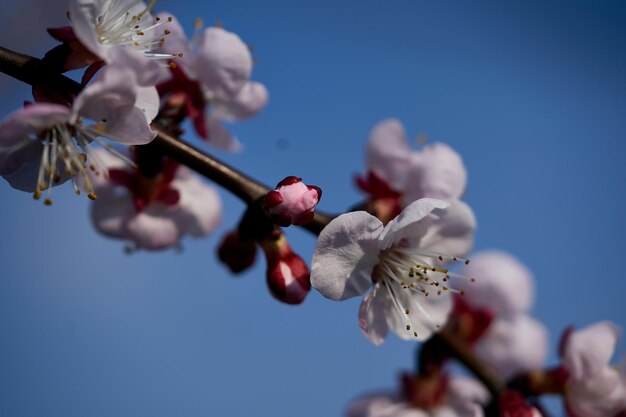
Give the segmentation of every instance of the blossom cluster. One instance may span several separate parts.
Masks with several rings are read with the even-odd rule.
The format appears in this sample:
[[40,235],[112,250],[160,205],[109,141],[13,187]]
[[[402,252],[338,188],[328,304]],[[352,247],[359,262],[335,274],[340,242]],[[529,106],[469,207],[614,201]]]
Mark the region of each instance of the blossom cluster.
[[[531,313],[534,295],[534,279],[530,269],[513,256],[498,249],[472,253],[477,220],[470,206],[463,200],[468,175],[461,156],[448,145],[438,142],[424,144],[415,151],[401,122],[391,118],[379,122],[370,132],[365,159],[366,173],[355,178],[356,186],[365,194],[364,201],[349,212],[331,218],[319,233],[310,266],[290,245],[283,229],[292,225],[311,226],[323,191],[295,176],[286,177],[272,190],[254,194],[236,228],[225,235],[218,249],[218,257],[234,274],[243,272],[254,265],[259,247],[265,256],[267,285],[273,297],[287,304],[302,304],[312,287],[329,300],[341,301],[361,296],[357,324],[364,335],[373,345],[381,345],[391,332],[404,341],[422,342],[416,371],[402,373],[399,390],[373,393],[357,399],[346,408],[349,417],[434,416],[482,417],[495,407],[501,416],[539,417],[545,414],[536,398],[545,394],[561,394],[568,417],[626,417],[626,363],[612,365],[615,348],[621,330],[614,323],[602,322],[564,332],[559,348],[560,364],[549,368],[544,365],[549,352],[548,331]],[[15,189],[28,192],[48,205],[53,204],[52,187],[70,181],[76,194],[85,193],[91,201],[92,222],[100,234],[127,242],[128,252],[179,247],[183,238],[207,236],[214,231],[222,218],[220,194],[173,155],[168,154],[154,142],[161,131],[176,136],[184,132],[183,123],[190,122],[196,134],[210,146],[220,150],[239,151],[243,146],[226,124],[254,117],[269,102],[266,86],[251,79],[254,61],[249,48],[238,35],[219,26],[204,28],[199,20],[190,38],[174,15],[153,12],[154,3],[131,0],[69,0],[70,26],[48,29],[51,36],[62,43],[48,52],[40,64],[59,72],[84,69],[78,88],[35,81],[32,100],[0,122],[0,175]],[[456,373],[449,365],[455,354],[444,338],[453,338],[507,385],[501,389],[488,391],[479,381]]]
[[42,60],[46,66],[64,71],[86,68],[81,79],[82,90],[77,93],[61,86],[38,84],[33,85],[34,102],[8,116],[0,125],[0,173],[14,188],[32,193],[35,199],[43,198],[47,205],[52,205],[51,188],[70,180],[77,195],[84,191],[93,201],[92,216],[96,229],[107,236],[129,241],[129,249],[158,250],[179,245],[184,236],[204,236],[214,230],[221,217],[219,195],[212,187],[197,178],[193,172],[146,146],[157,137],[155,124],[178,134],[182,122],[189,117],[202,138],[217,148],[236,150],[241,146],[222,124],[221,120],[233,121],[254,116],[266,104],[268,95],[264,85],[250,80],[253,61],[249,49],[237,35],[220,27],[196,28],[196,36],[189,42],[177,20],[168,13],[153,14],[154,3],[126,0],[69,0],[70,26],[49,29],[50,36],[63,43],[50,51]]

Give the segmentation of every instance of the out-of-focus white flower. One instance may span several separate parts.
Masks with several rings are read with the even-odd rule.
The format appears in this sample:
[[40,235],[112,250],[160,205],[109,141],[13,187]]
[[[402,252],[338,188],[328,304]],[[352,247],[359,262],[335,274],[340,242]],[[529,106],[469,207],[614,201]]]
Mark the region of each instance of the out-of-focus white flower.
[[467,173],[460,156],[448,146],[438,142],[425,146],[419,151],[412,150],[403,126],[397,119],[387,119],[378,123],[371,131],[366,152],[366,167],[370,173],[401,195],[402,207],[420,198],[428,197],[446,200],[457,199],[461,197],[465,189],[467,178]]
[[[53,103],[34,103],[9,115],[0,125],[0,174],[15,188],[33,193],[38,199],[43,190],[70,179],[82,179],[90,198],[96,199],[88,173],[89,169],[94,169],[92,161],[88,160],[86,149],[93,141],[104,143],[99,137],[106,137],[121,144],[132,145],[147,144],[157,135],[151,129],[149,124],[157,114],[159,101],[155,87],[139,87],[134,73],[127,68],[111,64],[104,69],[74,100],[72,107]],[[74,180],[75,189],[78,194],[78,186]],[[49,196],[45,203],[52,204]]]
[[617,369],[610,366],[610,361],[613,355],[617,341],[621,331],[615,324],[608,322],[600,322],[577,331],[567,332],[561,345],[562,365],[569,373],[565,384],[564,397],[566,408],[570,417],[614,417],[620,412],[626,410],[626,387],[624,383],[624,377]]
[[252,117],[265,106],[268,100],[268,92],[264,85],[250,80],[253,62],[250,50],[236,34],[219,27],[210,27],[200,31],[198,26],[196,35],[190,42],[177,20],[172,19],[170,37],[160,50],[173,54],[182,53],[182,57],[174,60],[176,65],[171,72],[171,78],[161,84],[159,88],[162,93],[181,96],[187,113],[192,120],[198,134],[215,147],[232,151],[240,149],[239,141],[226,129],[222,122],[241,120]]
[[95,151],[93,157],[107,168],[109,175],[92,175],[94,186],[99,197],[93,204],[91,213],[94,225],[98,231],[107,236],[133,242],[135,249],[158,250],[177,245],[185,235],[197,237],[204,236],[214,230],[221,218],[221,201],[218,194],[212,187],[201,181],[187,168],[166,159],[161,172],[149,177],[135,170],[130,170],[121,159],[117,158],[100,149]]
[[341,215],[329,223],[320,234],[313,257],[311,279],[312,285],[326,297],[335,300],[342,300],[363,294],[371,288],[361,304],[359,316],[360,327],[372,343],[381,344],[390,329],[403,339],[424,340],[445,322],[452,304],[448,284],[448,270],[437,264],[435,260],[452,260],[454,256],[461,256],[471,249],[475,227],[475,219],[470,207],[456,200],[449,203],[425,197],[411,204],[385,226],[375,217],[365,212],[354,212]]
[[480,384],[470,379],[454,377],[442,385],[442,392],[433,393],[435,398],[428,398],[424,404],[414,404],[405,391],[403,394],[390,392],[367,395],[353,402],[348,408],[346,413],[348,417],[482,417],[484,413],[480,404],[487,402],[488,394]]

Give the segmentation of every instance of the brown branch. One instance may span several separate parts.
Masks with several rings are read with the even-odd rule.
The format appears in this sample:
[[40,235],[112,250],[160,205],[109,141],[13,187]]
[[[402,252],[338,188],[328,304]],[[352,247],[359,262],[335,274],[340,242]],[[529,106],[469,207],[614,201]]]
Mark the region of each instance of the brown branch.
[[[157,136],[152,143],[166,155],[196,171],[234,194],[248,205],[269,192],[270,188],[180,138],[170,134],[154,123],[151,128],[157,132]],[[80,84],[50,69],[39,59],[0,47],[0,71],[29,85],[44,84],[60,91],[68,91],[74,94],[78,94],[82,88]],[[332,216],[316,211],[313,221],[303,227],[316,235],[332,220]]]

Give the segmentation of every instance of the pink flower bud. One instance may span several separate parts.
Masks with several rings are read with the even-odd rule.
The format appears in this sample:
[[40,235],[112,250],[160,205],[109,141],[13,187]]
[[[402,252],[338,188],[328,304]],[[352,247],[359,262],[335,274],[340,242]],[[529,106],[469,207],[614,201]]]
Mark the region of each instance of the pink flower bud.
[[303,302],[311,287],[310,280],[310,271],[303,259],[293,252],[283,235],[281,233],[277,239],[268,239],[261,242],[261,245],[266,255],[267,261],[267,282],[271,293],[278,300],[288,304],[299,304]]
[[543,417],[542,413],[537,408],[530,405],[525,401],[521,394],[516,391],[507,390],[499,397],[499,413],[500,417]]
[[282,227],[286,227],[292,224],[300,225],[308,223],[313,219],[315,206],[318,204],[322,193],[321,189],[315,186],[309,186],[303,183],[301,178],[290,176],[278,183],[275,190],[269,192],[264,199],[264,205],[272,220],[278,225]]
[[235,230],[225,235],[218,248],[218,257],[222,263],[226,265],[231,271],[236,274],[244,271],[254,264],[256,257],[256,244],[253,240],[241,239],[237,230]]

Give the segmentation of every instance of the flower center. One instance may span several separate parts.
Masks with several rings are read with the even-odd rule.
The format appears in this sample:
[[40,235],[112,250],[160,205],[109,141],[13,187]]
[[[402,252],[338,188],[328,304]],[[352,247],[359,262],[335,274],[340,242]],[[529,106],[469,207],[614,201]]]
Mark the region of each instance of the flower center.
[[[51,191],[52,186],[61,182],[63,178],[71,177],[76,195],[81,193],[77,182],[79,178],[83,180],[89,198],[95,200],[96,196],[88,173],[88,169],[99,175],[99,171],[93,163],[88,166],[85,148],[91,140],[82,135],[73,126],[66,124],[59,124],[46,131],[41,139],[43,148],[41,158],[36,187],[33,196],[36,200],[40,198],[44,190],[48,190],[44,204],[52,206]],[[73,141],[74,136],[77,142]]]
[[[416,297],[449,296],[451,292],[465,295],[463,291],[451,287],[450,282],[451,277],[466,278],[473,282],[474,278],[468,278],[450,271],[446,268],[433,264],[435,259],[441,263],[448,262],[462,262],[469,265],[470,260],[447,255],[408,248],[395,246],[379,253],[379,262],[375,268],[373,275],[373,280],[382,284],[386,289],[399,316],[406,318],[406,331],[411,332],[414,337],[419,337],[412,315],[411,307],[416,307],[419,313],[431,323],[433,330],[441,327],[441,323],[437,323]],[[407,298],[403,291],[408,291],[412,302],[410,306],[406,303]]]
[[172,16],[165,19],[158,17],[153,17],[150,12],[157,0],[151,0],[147,6],[140,10],[142,0],[125,1],[121,0],[115,1],[96,18],[94,27],[98,42],[103,45],[117,45],[137,48],[143,51],[144,56],[155,59],[170,59],[176,57],[182,57],[182,54],[170,54],[153,52],[164,45],[166,37],[171,32],[161,27],[165,24],[173,21]]

